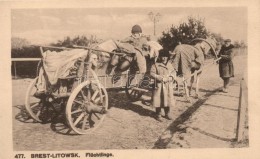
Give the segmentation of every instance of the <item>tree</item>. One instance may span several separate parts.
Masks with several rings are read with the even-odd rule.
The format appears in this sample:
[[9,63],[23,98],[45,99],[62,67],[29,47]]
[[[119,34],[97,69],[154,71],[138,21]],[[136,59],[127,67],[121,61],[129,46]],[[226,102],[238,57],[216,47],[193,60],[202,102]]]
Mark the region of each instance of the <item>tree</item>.
[[217,42],[216,50],[217,52],[220,51],[221,47],[224,43],[224,39],[220,33],[210,33],[211,35]]
[[235,48],[240,48],[241,46],[239,42],[240,41],[234,41],[233,45],[234,45]]
[[27,39],[16,37],[12,37],[11,40],[11,48],[14,49],[23,49],[24,47],[28,47],[30,45],[29,41],[25,40]]
[[224,39],[220,33],[211,33],[211,35],[214,39],[215,38],[216,41],[221,45],[224,41]]
[[[12,37],[11,40],[11,57],[14,58],[37,58],[41,57],[40,51],[38,47],[32,46],[31,46],[29,41],[25,39],[17,37]],[[35,77],[36,73],[36,70],[38,62],[36,61],[33,61],[29,62],[17,62],[15,63],[16,69],[16,75],[20,76],[31,77]],[[12,65],[11,70],[12,74],[14,74],[14,65]]]
[[243,40],[241,41],[240,42],[240,47],[242,48],[246,48],[247,46],[247,45]]
[[58,40],[58,42],[57,43],[53,43],[51,44],[52,46],[65,47],[73,47],[73,45],[84,46],[90,46],[90,45],[98,43],[98,41],[95,36],[91,35],[90,39],[85,36],[84,35],[80,36],[79,35],[72,38],[68,36],[67,36],[62,40]]
[[206,29],[205,24],[205,20],[201,18],[195,18],[189,15],[188,20],[189,21],[181,23],[179,26],[172,26],[168,31],[164,31],[162,34],[162,37],[159,38],[159,42],[163,47],[166,50],[173,50],[177,45],[182,44],[187,44],[192,40],[196,38],[205,38],[210,35],[209,31]]
[[29,41],[23,38],[16,37],[12,37],[11,40],[11,57],[14,58],[27,58],[40,57],[40,51],[38,47],[32,46],[31,46]]

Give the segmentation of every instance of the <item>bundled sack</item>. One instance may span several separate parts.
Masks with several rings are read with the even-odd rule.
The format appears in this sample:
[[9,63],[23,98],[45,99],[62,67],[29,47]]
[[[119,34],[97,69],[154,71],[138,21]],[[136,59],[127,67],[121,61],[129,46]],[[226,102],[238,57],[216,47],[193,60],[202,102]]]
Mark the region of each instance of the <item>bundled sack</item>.
[[43,67],[48,78],[48,80],[51,85],[55,85],[57,82],[58,78],[62,78],[66,77],[70,75],[71,70],[76,69],[75,66],[75,62],[76,62],[80,59],[85,59],[88,53],[88,51],[83,49],[75,49],[71,50],[58,52],[52,51],[47,51],[43,53]]
[[98,49],[110,52],[117,51],[115,52],[128,53],[136,53],[136,50],[134,46],[128,43],[123,43],[116,41],[112,40],[108,40],[102,43],[97,46]]
[[147,44],[150,48],[149,54],[151,59],[153,57],[158,57],[159,53],[159,50],[164,49],[162,47],[158,42],[154,41],[148,41]]

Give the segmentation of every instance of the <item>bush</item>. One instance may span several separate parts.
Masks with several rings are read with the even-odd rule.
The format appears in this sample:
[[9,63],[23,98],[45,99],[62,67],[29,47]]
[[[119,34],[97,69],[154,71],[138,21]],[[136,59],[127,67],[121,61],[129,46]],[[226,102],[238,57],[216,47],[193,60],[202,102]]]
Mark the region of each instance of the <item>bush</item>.
[[186,22],[181,23],[179,26],[173,26],[168,30],[170,31],[164,31],[162,37],[159,38],[159,42],[163,47],[164,49],[169,51],[174,49],[177,45],[182,44],[189,44],[191,40],[195,39],[196,38],[205,38],[210,35],[206,28],[204,23],[204,19],[200,18],[195,18],[190,16],[189,18],[188,16],[188,21]]
[[[12,44],[11,48],[11,58],[40,58],[41,56],[40,50],[39,47],[33,46],[31,46],[29,42],[26,40],[21,38],[13,37],[11,40]],[[21,61],[17,62],[14,62],[12,63],[11,72],[13,76],[15,73],[14,66],[16,66],[16,74],[17,76],[26,77],[35,77],[36,75],[36,73],[38,61],[34,61],[30,62],[26,61],[25,62]]]
[[89,38],[83,35],[84,36],[78,36],[80,35],[76,36],[72,38],[68,36],[66,37],[62,40],[58,40],[58,42],[50,44],[53,46],[62,47],[66,47],[71,48],[74,46],[72,45],[84,46],[88,46],[98,43],[98,41],[94,35],[93,37],[93,35]]
[[[12,45],[11,56],[13,58],[41,58],[41,54],[40,50],[38,46],[33,46],[25,39],[16,37],[12,37],[11,41]],[[101,40],[96,38],[95,36],[90,36],[92,37],[88,38],[85,36],[76,36],[72,38],[68,36],[61,40],[57,41],[56,43],[52,43],[51,46],[64,47],[73,47],[73,45],[85,46],[89,46],[97,43]],[[16,73],[17,76],[26,77],[35,77],[36,75],[37,68],[38,62],[36,61],[29,61],[31,62],[26,61],[22,62],[18,61],[20,62],[15,62],[16,68]],[[14,61],[12,64],[11,71],[12,75],[14,75],[15,74],[14,65]],[[62,50],[56,49],[49,49],[47,50],[56,51],[60,51]],[[46,49],[42,50],[46,52]]]

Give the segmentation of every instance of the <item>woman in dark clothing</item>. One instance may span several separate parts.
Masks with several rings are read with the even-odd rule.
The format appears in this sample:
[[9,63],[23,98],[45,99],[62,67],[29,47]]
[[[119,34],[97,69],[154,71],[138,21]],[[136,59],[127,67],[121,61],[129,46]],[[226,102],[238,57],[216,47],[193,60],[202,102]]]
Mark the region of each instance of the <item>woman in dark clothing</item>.
[[234,56],[234,54],[233,50],[234,46],[231,44],[231,40],[229,39],[228,39],[224,41],[225,43],[221,48],[221,49],[218,56],[222,58],[220,59],[219,64],[219,72],[220,76],[223,80],[224,84],[223,89],[221,91],[225,93],[229,92],[228,91],[229,82],[231,77],[234,77],[234,68],[232,60]]

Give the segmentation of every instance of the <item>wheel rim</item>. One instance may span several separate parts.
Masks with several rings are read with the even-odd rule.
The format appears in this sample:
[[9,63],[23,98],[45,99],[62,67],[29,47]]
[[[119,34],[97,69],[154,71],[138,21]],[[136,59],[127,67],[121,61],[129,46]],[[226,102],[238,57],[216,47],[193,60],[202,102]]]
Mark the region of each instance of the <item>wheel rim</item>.
[[91,106],[92,106],[98,109],[104,108],[106,111],[108,108],[108,98],[106,90],[101,84],[88,81],[85,81],[77,87],[75,88],[70,97],[67,104],[66,111],[66,116],[68,123],[73,130],[77,133],[80,134],[84,134],[89,133],[95,130],[103,121],[105,117],[105,114],[97,113],[90,111]]
[[57,109],[56,111],[55,106],[59,106],[59,104],[55,102],[55,100],[51,102],[47,101],[47,97],[45,94],[43,97],[39,98],[35,97],[34,95],[37,90],[36,85],[38,78],[38,77],[31,82],[27,90],[26,94],[25,103],[25,107],[30,116],[35,120],[39,122],[47,122],[51,121],[53,117],[58,114]]
[[44,103],[43,105],[43,100],[40,99],[33,96],[37,89],[36,86],[35,86],[38,79],[38,77],[34,79],[30,84],[27,90],[26,94],[25,107],[30,116],[35,120],[39,122],[43,122],[42,121],[39,117],[42,111],[43,107]]

